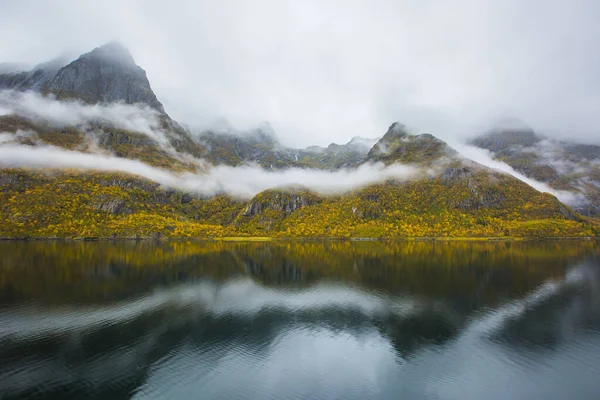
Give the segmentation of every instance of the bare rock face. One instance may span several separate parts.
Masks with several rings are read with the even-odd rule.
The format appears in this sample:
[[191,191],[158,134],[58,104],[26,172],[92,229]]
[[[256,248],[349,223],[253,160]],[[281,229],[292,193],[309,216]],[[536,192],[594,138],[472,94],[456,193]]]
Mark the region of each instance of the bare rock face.
[[297,210],[303,207],[314,204],[318,201],[316,197],[312,193],[276,191],[268,191],[260,194],[254,198],[242,212],[242,216],[251,217],[258,215],[262,215],[266,210],[271,210],[284,215],[288,215]]
[[10,89],[22,91],[30,90],[35,92],[55,94],[59,99],[79,99],[91,103],[104,103],[123,102],[129,104],[141,103],[149,106],[164,114],[163,107],[152,90],[144,70],[137,65],[127,49],[118,43],[111,42],[82,55],[75,60],[69,63],[70,57],[62,56],[37,66],[31,70],[22,72],[14,71],[0,74],[0,89]]
[[115,198],[108,199],[102,199],[94,205],[96,209],[104,211],[113,214],[123,214],[127,215],[132,213],[132,209],[128,208],[125,201],[121,199]]
[[460,181],[469,177],[472,173],[471,168],[462,165],[457,167],[453,166],[445,168],[440,176],[441,179],[444,183],[451,184],[455,182]]
[[470,193],[470,196],[459,200],[456,204],[456,208],[465,211],[472,211],[484,208],[489,209],[501,208],[506,200],[504,194],[494,187],[481,188],[472,182],[470,181],[466,183]]
[[100,103],[123,102],[130,104],[140,103],[148,105],[164,114],[163,106],[156,97],[151,88],[145,72],[141,67],[137,66],[127,49],[118,43],[113,42],[97,48],[88,53],[82,55],[76,60],[60,69],[55,76],[48,84],[45,89],[49,92],[56,94],[60,98],[78,98],[91,103]]

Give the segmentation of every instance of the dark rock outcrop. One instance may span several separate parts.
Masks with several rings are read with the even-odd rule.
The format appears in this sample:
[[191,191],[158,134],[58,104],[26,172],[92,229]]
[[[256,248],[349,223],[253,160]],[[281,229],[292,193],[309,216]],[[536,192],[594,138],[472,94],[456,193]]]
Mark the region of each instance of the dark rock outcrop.
[[260,198],[253,199],[244,210],[242,213],[243,216],[250,217],[263,214],[267,210],[271,210],[288,215],[301,208],[315,203],[313,196],[299,193],[273,192],[264,195],[262,192]]
[[30,71],[0,73],[0,89],[9,89],[23,91],[31,91],[54,94],[60,99],[78,99],[91,103],[104,103],[123,102],[129,104],[145,104],[164,114],[164,109],[151,88],[145,72],[142,68],[137,65],[127,49],[118,43],[111,42],[82,55],[74,61],[68,62],[73,59],[63,55],[53,60],[38,65]]
[[107,212],[113,214],[123,214],[127,215],[132,213],[132,210],[129,208],[124,200],[116,198],[111,198],[109,199],[100,199],[94,206],[96,209]]
[[141,67],[137,66],[127,49],[118,43],[113,42],[97,48],[88,53],[82,55],[76,60],[60,69],[55,76],[48,84],[45,89],[49,92],[56,94],[58,98],[78,98],[91,103],[100,103],[123,102],[130,104],[142,103],[149,106],[164,114],[164,109],[151,88],[145,72]]

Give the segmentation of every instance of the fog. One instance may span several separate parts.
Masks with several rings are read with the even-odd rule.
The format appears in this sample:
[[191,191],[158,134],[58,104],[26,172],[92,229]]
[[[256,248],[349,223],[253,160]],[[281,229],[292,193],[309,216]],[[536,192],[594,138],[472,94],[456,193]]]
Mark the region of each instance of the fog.
[[115,103],[104,105],[97,104],[91,105],[76,100],[64,101],[59,101],[50,96],[45,96],[32,92],[19,92],[8,90],[0,91],[0,115],[15,114],[26,118],[30,120],[37,121],[60,127],[74,126],[84,130],[93,129],[93,123],[99,123],[108,124],[114,127],[146,134],[166,147],[167,143],[163,133],[159,129],[158,112],[146,106]]
[[66,150],[52,146],[34,147],[4,143],[0,148],[0,167],[41,168],[39,169],[60,168],[114,172],[123,172],[138,175],[158,183],[164,186],[208,196],[220,193],[226,193],[243,199],[247,199],[267,189],[277,187],[306,187],[320,194],[335,194],[391,179],[402,181],[417,177],[420,171],[410,166],[402,165],[394,165],[386,167],[381,164],[365,164],[354,170],[327,171],[295,168],[277,171],[268,171],[256,166],[233,167],[221,165],[213,167],[204,172],[177,174],[147,165],[139,161],[98,154],[89,154]]
[[511,175],[527,184],[540,192],[547,192],[557,197],[563,203],[574,206],[574,205],[583,204],[587,202],[583,195],[570,192],[553,189],[547,184],[528,177],[517,171],[509,165],[501,161],[495,160],[488,150],[469,145],[463,144],[459,142],[451,143],[452,147],[465,157],[487,167],[503,173]]
[[[117,103],[111,104],[88,104],[78,101],[59,101],[52,97],[30,92],[5,91],[0,91],[0,109],[4,109],[6,114],[14,114],[52,127],[76,127],[88,133],[89,149],[96,153],[102,153],[95,144],[94,125],[100,123],[145,134],[155,140],[160,148],[177,158],[196,165],[203,170],[195,174],[178,174],[150,166],[139,161],[117,157],[107,154],[88,154],[45,145],[42,141],[36,140],[36,133],[24,131],[13,133],[0,133],[0,167],[51,168],[64,168],[129,173],[141,176],[165,186],[209,196],[219,193],[226,193],[241,198],[249,198],[264,190],[277,187],[302,186],[321,194],[336,194],[392,179],[399,180],[413,179],[419,176],[437,174],[446,160],[442,159],[430,169],[408,165],[396,164],[386,167],[381,164],[364,164],[357,168],[328,171],[298,168],[292,168],[281,171],[269,171],[255,165],[233,167],[222,165],[206,167],[207,163],[188,154],[176,152],[170,145],[164,134],[160,129],[157,112],[149,107]],[[551,193],[564,203],[574,205],[584,202],[583,196],[568,192],[554,190],[546,184],[524,176],[505,163],[493,159],[488,151],[464,144],[458,139],[451,139],[448,144],[467,158],[498,171],[512,175],[539,191]],[[38,147],[21,146],[16,139],[26,137],[37,143]],[[549,157],[554,149],[550,145],[540,147],[538,151]],[[270,135],[276,133],[268,131],[269,125],[262,125]]]
[[[206,196],[225,193],[241,199],[248,199],[265,190],[280,187],[297,187],[306,188],[323,195],[335,195],[389,180],[405,181],[425,176],[433,176],[440,172],[439,166],[426,169],[411,165],[395,164],[388,166],[378,163],[362,165],[354,169],[342,169],[335,171],[295,168],[280,170],[266,170],[256,165],[235,166],[218,165],[193,173],[176,173],[151,166],[139,161],[102,154],[90,154],[49,146],[32,147],[11,142],[14,134],[0,133],[0,167],[44,169],[69,169],[111,172],[122,172],[137,175],[167,187]],[[583,204],[585,200],[582,195],[552,189],[547,184],[525,177],[506,164],[492,159],[487,151],[470,146],[458,145],[458,149],[462,154],[479,163],[500,172],[512,175],[540,191],[552,194],[565,204],[572,205]],[[195,160],[198,165],[204,165],[201,160]],[[17,135],[28,135],[25,131]]]
[[538,131],[554,136],[598,143],[596,115],[600,105],[599,2],[546,0],[458,0],[454,2],[416,2],[385,0],[348,0],[285,2],[276,0],[172,1],[146,0],[87,2],[76,0],[4,0],[0,9],[0,61],[33,64],[51,59],[64,51],[85,52],[114,39],[128,47],[139,65],[145,68],[153,88],[169,114],[180,122],[198,127],[225,118],[238,128],[269,120],[286,145],[297,147],[343,143],[355,136],[381,136],[392,121],[400,121],[422,132],[430,132],[445,139],[462,137],[489,127],[502,118],[520,118]]

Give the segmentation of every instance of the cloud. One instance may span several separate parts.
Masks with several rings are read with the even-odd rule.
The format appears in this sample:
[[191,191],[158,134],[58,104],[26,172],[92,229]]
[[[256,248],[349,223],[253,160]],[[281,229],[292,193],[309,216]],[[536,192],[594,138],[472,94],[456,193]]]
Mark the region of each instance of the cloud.
[[303,185],[320,194],[330,194],[339,193],[391,179],[404,180],[416,177],[420,171],[410,166],[396,165],[385,167],[381,164],[365,164],[354,170],[340,170],[335,172],[295,168],[278,171],[268,171],[256,166],[233,167],[220,165],[211,168],[204,172],[195,174],[191,173],[177,174],[147,165],[139,161],[98,154],[89,154],[66,150],[51,146],[43,147],[34,147],[6,144],[0,147],[0,167],[39,168],[67,168],[129,173],[141,176],[165,186],[209,196],[218,193],[225,193],[242,198],[249,198],[269,188]]
[[31,137],[35,135],[33,132],[19,130],[13,133],[5,132],[0,132],[0,146],[7,144],[14,144],[12,145],[19,144],[19,139],[27,138]]
[[563,203],[570,205],[582,204],[586,202],[585,198],[581,195],[566,191],[555,190],[545,183],[530,178],[518,172],[509,165],[501,161],[493,159],[491,154],[488,150],[469,145],[457,143],[452,143],[452,147],[458,151],[462,155],[472,160],[489,168],[511,175],[527,184],[540,192],[547,192],[557,197]]
[[553,140],[545,139],[530,148],[524,149],[530,151],[539,156],[542,162],[552,166],[560,174],[589,174],[592,168],[600,162],[600,152],[594,154],[592,159],[583,156],[577,157],[566,155],[564,143],[557,142]]
[[600,55],[596,50],[600,41],[600,25],[596,23],[600,3],[591,1],[567,2],[556,0],[459,0],[452,2],[373,0],[348,0],[285,2],[277,0],[171,1],[147,0],[84,2],[76,0],[32,1],[5,0],[0,7],[0,36],[20,39],[0,42],[0,60],[35,63],[50,59],[66,50],[87,51],[110,40],[121,40],[147,72],[152,86],[168,112],[182,123],[202,125],[224,117],[238,127],[269,120],[285,144],[299,147],[347,142],[352,136],[380,136],[391,122],[399,120],[421,132],[429,132],[448,140],[489,126],[497,118],[518,117],[540,131],[579,140],[597,142],[597,111],[600,107]]
[[[134,160],[115,157],[104,154],[86,154],[44,145],[38,141],[39,148],[16,145],[15,138],[29,136],[35,137],[35,133],[20,131],[15,134],[0,133],[0,167],[63,168],[123,172],[139,175],[166,186],[206,195],[224,192],[242,198],[249,198],[266,189],[283,186],[304,186],[322,194],[335,194],[391,179],[411,179],[419,175],[419,170],[411,166],[396,164],[386,167],[380,164],[365,164],[355,169],[342,169],[334,172],[299,168],[292,168],[282,171],[267,171],[257,166],[250,165],[234,167],[220,165],[208,168],[203,173],[178,175]],[[29,119],[61,126],[75,126],[88,131],[91,149],[95,148],[93,130],[94,124],[99,122],[120,128],[143,133],[156,140],[161,148],[179,159],[201,166],[207,164],[187,154],[175,152],[160,129],[156,111],[148,107],[118,103],[105,105],[91,105],[76,101],[58,101],[54,98],[31,92],[6,91],[0,91],[0,108]],[[450,145],[464,156],[486,166],[516,177],[539,191],[551,193],[565,203],[570,205],[583,204],[583,196],[553,189],[546,184],[527,177],[506,164],[493,159],[487,150],[465,145],[458,141],[449,141]],[[555,149],[544,141],[537,150],[545,156],[555,158]],[[435,173],[435,171],[424,171],[420,173]]]
[[[0,134],[0,168],[5,167],[44,169],[72,169],[127,173],[140,176],[165,186],[206,196],[224,193],[243,199],[248,199],[267,189],[282,187],[305,187],[323,195],[337,194],[389,180],[404,181],[434,175],[445,165],[442,159],[438,165],[428,170],[409,165],[395,164],[388,166],[379,163],[362,165],[354,169],[344,169],[333,171],[297,168],[291,168],[283,170],[267,170],[255,165],[238,166],[234,167],[223,165],[212,166],[196,173],[175,173],[145,164],[139,161],[102,154],[90,154],[67,150],[52,146],[32,147],[11,143],[11,134]],[[539,191],[552,194],[565,204],[574,205],[586,202],[582,195],[552,189],[546,184],[524,176],[505,163],[492,159],[488,151],[471,146],[455,144],[455,148],[464,156],[494,170],[511,175]],[[200,164],[199,160],[189,159]]]
[[45,122],[57,126],[77,126],[85,130],[92,129],[94,123],[107,123],[117,128],[139,132],[147,135],[166,147],[168,143],[164,135],[159,129],[158,112],[146,106],[115,103],[104,105],[96,104],[92,105],[77,101],[59,101],[50,96],[42,96],[33,92],[19,92],[8,90],[0,91],[0,115],[16,114],[32,120]]

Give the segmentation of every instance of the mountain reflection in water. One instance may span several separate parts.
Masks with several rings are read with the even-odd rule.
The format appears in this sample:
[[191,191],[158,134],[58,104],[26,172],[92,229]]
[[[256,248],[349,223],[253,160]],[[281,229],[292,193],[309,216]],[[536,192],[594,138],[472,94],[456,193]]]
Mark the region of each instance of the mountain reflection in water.
[[174,241],[170,242],[0,242],[0,398],[147,398],[266,399],[308,398],[321,399],[407,398],[422,399],[567,399],[596,399],[600,389],[600,248],[596,242],[459,242],[455,243],[331,242],[282,242],[254,243]]

